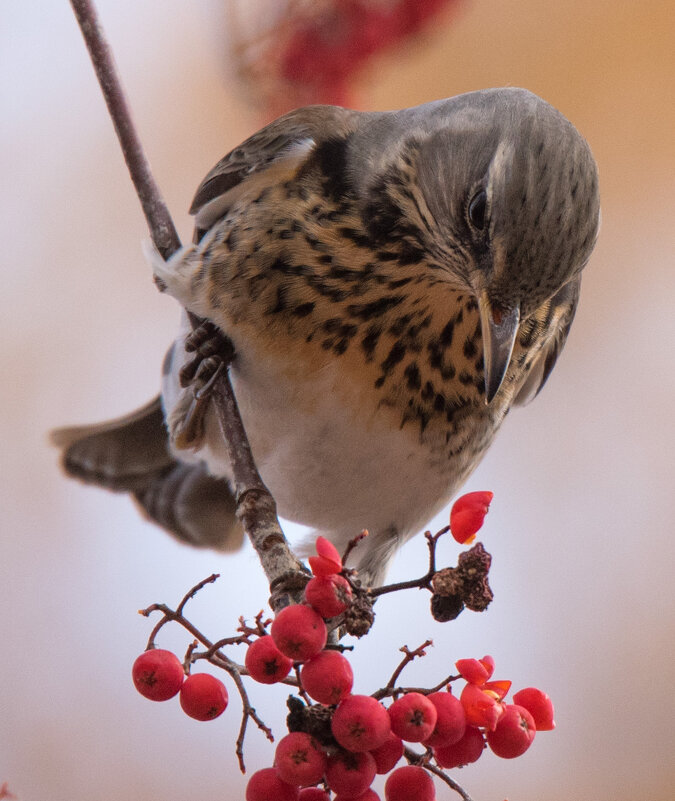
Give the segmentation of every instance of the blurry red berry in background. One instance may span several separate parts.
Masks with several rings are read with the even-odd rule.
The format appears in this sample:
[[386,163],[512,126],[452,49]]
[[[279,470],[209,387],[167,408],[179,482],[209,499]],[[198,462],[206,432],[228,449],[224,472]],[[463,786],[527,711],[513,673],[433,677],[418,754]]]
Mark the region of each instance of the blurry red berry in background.
[[449,769],[463,766],[477,761],[483,752],[485,744],[484,738],[482,733],[478,728],[471,726],[467,726],[464,734],[460,740],[453,744],[436,748],[433,749],[435,759],[441,767]]
[[454,743],[460,740],[466,730],[466,716],[462,705],[458,698],[448,692],[436,692],[427,695],[427,699],[435,706],[437,713],[437,720],[432,734],[423,741],[426,746],[437,747]]
[[493,675],[495,663],[491,656],[487,655],[480,660],[472,659],[461,659],[456,662],[455,666],[462,677],[471,684],[482,685]]
[[548,695],[537,688],[531,687],[521,690],[513,695],[513,703],[522,706],[530,712],[535,723],[537,731],[546,731],[553,730],[555,727],[553,703]]
[[490,504],[494,493],[487,491],[477,491],[460,496],[452,506],[450,516],[450,529],[455,540],[461,544],[467,544],[472,542],[476,534],[483,524],[484,519],[489,509]]
[[164,701],[173,697],[178,693],[185,678],[183,667],[176,655],[169,651],[161,649],[150,649],[141,654],[135,661],[132,668],[132,678],[137,691],[145,697],[154,701]]
[[383,775],[389,773],[402,757],[404,752],[404,745],[401,738],[390,732],[387,738],[382,744],[370,752],[375,759],[376,767],[376,772]]
[[197,673],[187,677],[180,690],[180,704],[184,712],[189,716],[200,721],[214,720],[224,712],[228,704],[228,692],[223,682],[210,674],[204,673]]
[[496,755],[503,758],[514,758],[523,754],[530,746],[536,734],[536,729],[534,721],[528,710],[518,705],[512,704],[505,707],[505,712],[500,718],[495,729],[487,732],[486,737],[489,746]]
[[387,779],[385,783],[385,797],[386,801],[430,801],[434,801],[435,797],[434,783],[429,774],[423,767],[408,765],[394,770]]
[[406,742],[421,742],[429,737],[433,731],[436,724],[437,716],[436,706],[424,695],[416,692],[409,692],[392,703],[388,710],[392,732]]
[[347,580],[339,575],[334,574],[323,577],[316,577],[310,580],[305,588],[305,601],[320,614],[323,618],[327,619],[337,616],[346,610],[351,603],[352,592]]
[[333,801],[380,801],[380,796],[371,789],[373,788],[368,788],[364,793],[356,797],[351,795],[348,796],[341,794],[336,795]]
[[245,796],[246,801],[280,801],[297,801],[298,797],[298,788],[289,785],[281,780],[275,768],[265,768],[252,774],[247,784]]
[[325,624],[321,616],[308,605],[296,604],[284,608],[276,616],[271,627],[271,634],[278,649],[286,656],[296,661],[306,661],[320,652],[326,644],[327,632]]
[[375,699],[370,696],[360,695],[351,695],[341,701],[334,712],[331,722],[331,728],[334,736],[338,743],[348,750],[355,752],[364,752],[372,750],[383,744],[391,731],[390,719],[386,709]]
[[300,681],[304,689],[312,699],[326,705],[337,704],[350,693],[353,685],[353,671],[347,659],[337,651],[331,650],[324,650],[315,657],[304,664],[300,672]]
[[248,647],[245,658],[245,666],[254,680],[264,684],[271,684],[280,681],[286,677],[292,668],[293,661],[279,651],[271,635],[265,635],[252,642]]
[[348,798],[357,798],[369,788],[376,774],[375,767],[375,761],[368,752],[356,753],[341,751],[329,757],[325,775],[326,781],[330,788],[337,794],[341,794]]
[[298,801],[330,801],[330,798],[327,792],[318,787],[301,788],[298,797]]
[[326,754],[316,740],[308,734],[303,732],[291,732],[280,740],[276,748],[274,764],[282,780],[294,786],[309,786],[314,785],[321,780],[324,774],[327,762]]

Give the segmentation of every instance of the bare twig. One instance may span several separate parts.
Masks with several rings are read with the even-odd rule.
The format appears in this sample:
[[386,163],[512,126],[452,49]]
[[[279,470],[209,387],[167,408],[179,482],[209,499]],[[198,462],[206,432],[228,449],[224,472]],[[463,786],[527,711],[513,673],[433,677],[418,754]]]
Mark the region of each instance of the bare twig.
[[[297,599],[304,583],[298,577],[304,568],[293,555],[278,522],[275,502],[261,479],[254,462],[228,376],[223,372],[214,385],[213,400],[233,471],[238,515],[259,556],[271,588],[273,608],[277,609]],[[163,258],[167,259],[182,246],[170,215],[152,175],[134,126],[109,47],[104,36],[92,0],[70,0],[84,38],[131,176],[155,244]],[[189,315],[193,328],[199,324],[199,318]]]
[[401,692],[403,689],[396,689],[396,683],[404,668],[417,657],[421,657],[426,655],[425,649],[434,643],[430,640],[426,640],[423,644],[416,649],[412,651],[405,645],[399,649],[404,655],[404,657],[394,671],[386,686],[372,694],[374,698],[378,699]]
[[369,590],[371,596],[376,597],[401,590],[415,588],[431,590],[431,580],[436,572],[436,564],[435,555],[437,544],[439,539],[451,529],[448,525],[433,535],[428,531],[424,534],[427,544],[429,552],[429,566],[426,574],[420,578],[381,586]]
[[473,801],[470,795],[455,781],[450,777],[441,769],[430,763],[432,753],[429,748],[424,754],[419,754],[409,748],[405,748],[404,755],[409,764],[415,764],[423,767],[444,782],[452,789],[459,794],[464,801]]

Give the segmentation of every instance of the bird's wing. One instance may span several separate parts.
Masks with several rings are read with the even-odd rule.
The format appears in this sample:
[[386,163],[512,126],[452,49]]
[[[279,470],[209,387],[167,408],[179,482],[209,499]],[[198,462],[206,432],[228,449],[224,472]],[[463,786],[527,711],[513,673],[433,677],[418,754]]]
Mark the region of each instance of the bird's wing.
[[575,315],[580,291],[581,276],[580,274],[565,285],[550,299],[548,316],[556,328],[556,332],[547,345],[541,350],[531,368],[525,381],[518,391],[513,402],[518,405],[525,405],[535,398],[546,382],[564,346]]
[[196,215],[196,241],[222,216],[242,192],[257,187],[262,191],[265,185],[287,180],[293,176],[318,143],[328,138],[345,136],[352,128],[359,113],[338,107],[316,105],[295,110],[274,121],[254,134],[220,160],[205,177],[198,188],[190,208],[190,213]]

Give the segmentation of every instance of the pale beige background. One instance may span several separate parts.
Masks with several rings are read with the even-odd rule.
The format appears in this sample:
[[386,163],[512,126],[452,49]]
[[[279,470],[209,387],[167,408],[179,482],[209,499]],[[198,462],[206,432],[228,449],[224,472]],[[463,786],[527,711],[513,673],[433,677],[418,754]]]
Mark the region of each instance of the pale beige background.
[[[534,89],[568,115],[588,138],[600,164],[603,198],[602,236],[585,278],[581,306],[565,353],[544,393],[528,409],[514,412],[468,488],[492,488],[496,495],[483,538],[494,557],[492,581],[497,598],[486,615],[465,614],[454,624],[436,625],[427,616],[425,596],[415,593],[381,602],[377,629],[354,657],[359,691],[371,691],[397,663],[396,647],[434,637],[433,654],[410,670],[410,680],[425,684],[447,671],[456,658],[493,653],[498,677],[545,687],[557,702],[557,731],[539,737],[526,757],[510,762],[488,755],[458,775],[477,801],[672,800],[674,695],[673,486],[675,358],[675,19],[672,0],[558,0],[467,0],[453,22],[404,52],[378,63],[359,88],[363,104],[375,108],[401,107],[479,87],[512,84]],[[189,585],[217,569],[226,576],[194,604],[195,620],[215,637],[229,634],[239,614],[253,615],[266,601],[265,587],[250,551],[227,560],[181,548],[138,518],[129,501],[63,480],[45,435],[52,426],[124,413],[156,392],[159,363],[178,316],[172,301],[156,294],[139,251],[145,228],[67,3],[4,0],[0,14],[0,189],[2,200],[2,412],[0,694],[0,776],[23,801],[238,799],[243,795],[231,744],[238,724],[237,701],[219,721],[202,725],[183,717],[176,703],[153,705],[133,693],[128,671],[150,628],[134,611],[155,600],[174,602]],[[258,120],[223,64],[223,10],[216,0],[100,0],[100,6],[154,169],[184,238],[191,227],[185,211],[198,180],[224,152],[257,127]],[[280,731],[284,693],[255,688],[258,711]],[[392,578],[422,572],[425,546],[418,539],[397,558]],[[251,731],[246,754],[251,767],[268,765],[272,751],[257,731]],[[186,641],[168,634],[161,644],[177,648]],[[443,558],[454,561],[457,551],[448,543]]]

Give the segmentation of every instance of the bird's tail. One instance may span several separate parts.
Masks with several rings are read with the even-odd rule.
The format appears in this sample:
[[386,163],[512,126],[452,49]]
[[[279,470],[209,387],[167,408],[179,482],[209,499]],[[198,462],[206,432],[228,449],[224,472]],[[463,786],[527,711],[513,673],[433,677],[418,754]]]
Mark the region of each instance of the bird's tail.
[[137,502],[145,516],[182,541],[197,546],[229,551],[239,549],[244,534],[235,515],[236,503],[227,480],[209,475],[203,463],[191,464],[177,461],[170,452],[166,427],[159,396],[147,405],[127,416],[96,425],[64,428],[52,432],[50,441],[61,450],[63,468],[68,475],[86,483],[104,487],[113,491],[130,493]]

